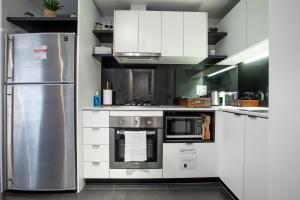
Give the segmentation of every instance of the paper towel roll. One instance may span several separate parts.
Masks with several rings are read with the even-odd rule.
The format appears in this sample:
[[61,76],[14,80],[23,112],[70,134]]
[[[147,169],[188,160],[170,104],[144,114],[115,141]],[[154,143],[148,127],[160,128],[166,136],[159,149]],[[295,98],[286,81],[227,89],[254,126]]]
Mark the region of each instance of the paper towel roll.
[[112,105],[112,90],[103,90],[103,105]]

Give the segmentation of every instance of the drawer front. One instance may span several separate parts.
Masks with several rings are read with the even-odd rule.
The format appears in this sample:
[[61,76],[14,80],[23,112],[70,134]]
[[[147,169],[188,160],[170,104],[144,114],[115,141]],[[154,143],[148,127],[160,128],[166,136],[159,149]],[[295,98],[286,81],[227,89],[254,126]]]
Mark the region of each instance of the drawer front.
[[161,179],[162,177],[162,169],[110,169],[110,178],[121,179]]
[[163,178],[197,178],[212,177],[216,177],[214,166],[214,143],[202,143],[188,144],[180,143],[182,144],[176,143],[168,143],[163,145]]
[[91,145],[107,144],[108,146],[109,142],[109,128],[83,128],[83,144]]
[[108,162],[109,160],[109,145],[84,145],[84,161],[88,161],[92,162],[103,161]]
[[99,178],[109,178],[109,163],[107,162],[84,162],[84,178],[90,178],[88,179]]
[[101,127],[108,128],[109,126],[109,111],[105,111],[93,110],[94,111],[90,110],[92,111],[83,111],[83,127]]

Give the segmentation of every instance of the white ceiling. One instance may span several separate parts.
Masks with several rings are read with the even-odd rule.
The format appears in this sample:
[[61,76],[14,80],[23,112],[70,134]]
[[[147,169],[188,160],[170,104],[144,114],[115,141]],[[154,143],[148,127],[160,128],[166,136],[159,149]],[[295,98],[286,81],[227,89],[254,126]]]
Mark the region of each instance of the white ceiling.
[[130,4],[134,3],[135,4],[147,4],[147,10],[158,10],[165,11],[163,10],[172,11],[199,11],[208,12],[210,18],[223,18],[230,9],[234,7],[239,0],[94,0],[95,3],[102,16],[113,16],[113,10],[125,10],[130,9]]
[[[64,14],[68,15],[75,12],[76,14],[78,11],[78,0],[60,0],[62,6],[63,4],[64,8],[58,11],[58,14],[64,15]],[[43,9],[43,5],[42,0],[30,0],[40,8]]]

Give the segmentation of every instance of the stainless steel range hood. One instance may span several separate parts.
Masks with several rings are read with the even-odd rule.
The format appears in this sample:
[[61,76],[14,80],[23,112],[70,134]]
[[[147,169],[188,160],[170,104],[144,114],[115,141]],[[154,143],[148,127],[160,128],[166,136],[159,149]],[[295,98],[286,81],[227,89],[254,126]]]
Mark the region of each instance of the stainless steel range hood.
[[161,53],[141,53],[131,52],[128,52],[124,53],[115,53],[114,56],[119,63],[126,64],[153,64],[158,63],[160,56],[161,58]]

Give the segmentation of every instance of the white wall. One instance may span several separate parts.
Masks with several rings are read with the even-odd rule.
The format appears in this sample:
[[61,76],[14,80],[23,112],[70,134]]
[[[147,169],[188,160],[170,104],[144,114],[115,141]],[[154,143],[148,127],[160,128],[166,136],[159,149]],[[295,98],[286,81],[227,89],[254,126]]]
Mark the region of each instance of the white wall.
[[78,47],[77,86],[77,155],[77,165],[78,169],[77,173],[78,179],[78,191],[80,191],[84,185],[83,174],[83,160],[82,137],[82,115],[81,108],[89,106],[92,106],[92,98],[97,90],[101,90],[101,67],[100,63],[95,60],[92,56],[93,48],[97,42],[96,38],[92,32],[94,25],[96,21],[100,21],[100,15],[93,2],[93,0],[79,0],[78,33]]
[[300,82],[300,68],[299,64],[300,46],[300,41],[299,37],[300,25],[299,21],[300,17],[300,0],[269,0],[269,27],[270,49],[269,65],[270,81],[270,109],[269,147],[268,174],[268,200],[300,200],[300,132],[299,126],[300,118],[300,108],[299,104],[300,94],[299,88]]
[[27,10],[37,16],[41,16],[42,14],[42,9],[36,6],[32,1],[28,0],[2,0],[3,2],[3,7],[2,11],[4,32],[7,33],[23,32],[22,31],[22,30],[16,26],[15,26],[9,22],[6,21],[6,17],[22,17]]

